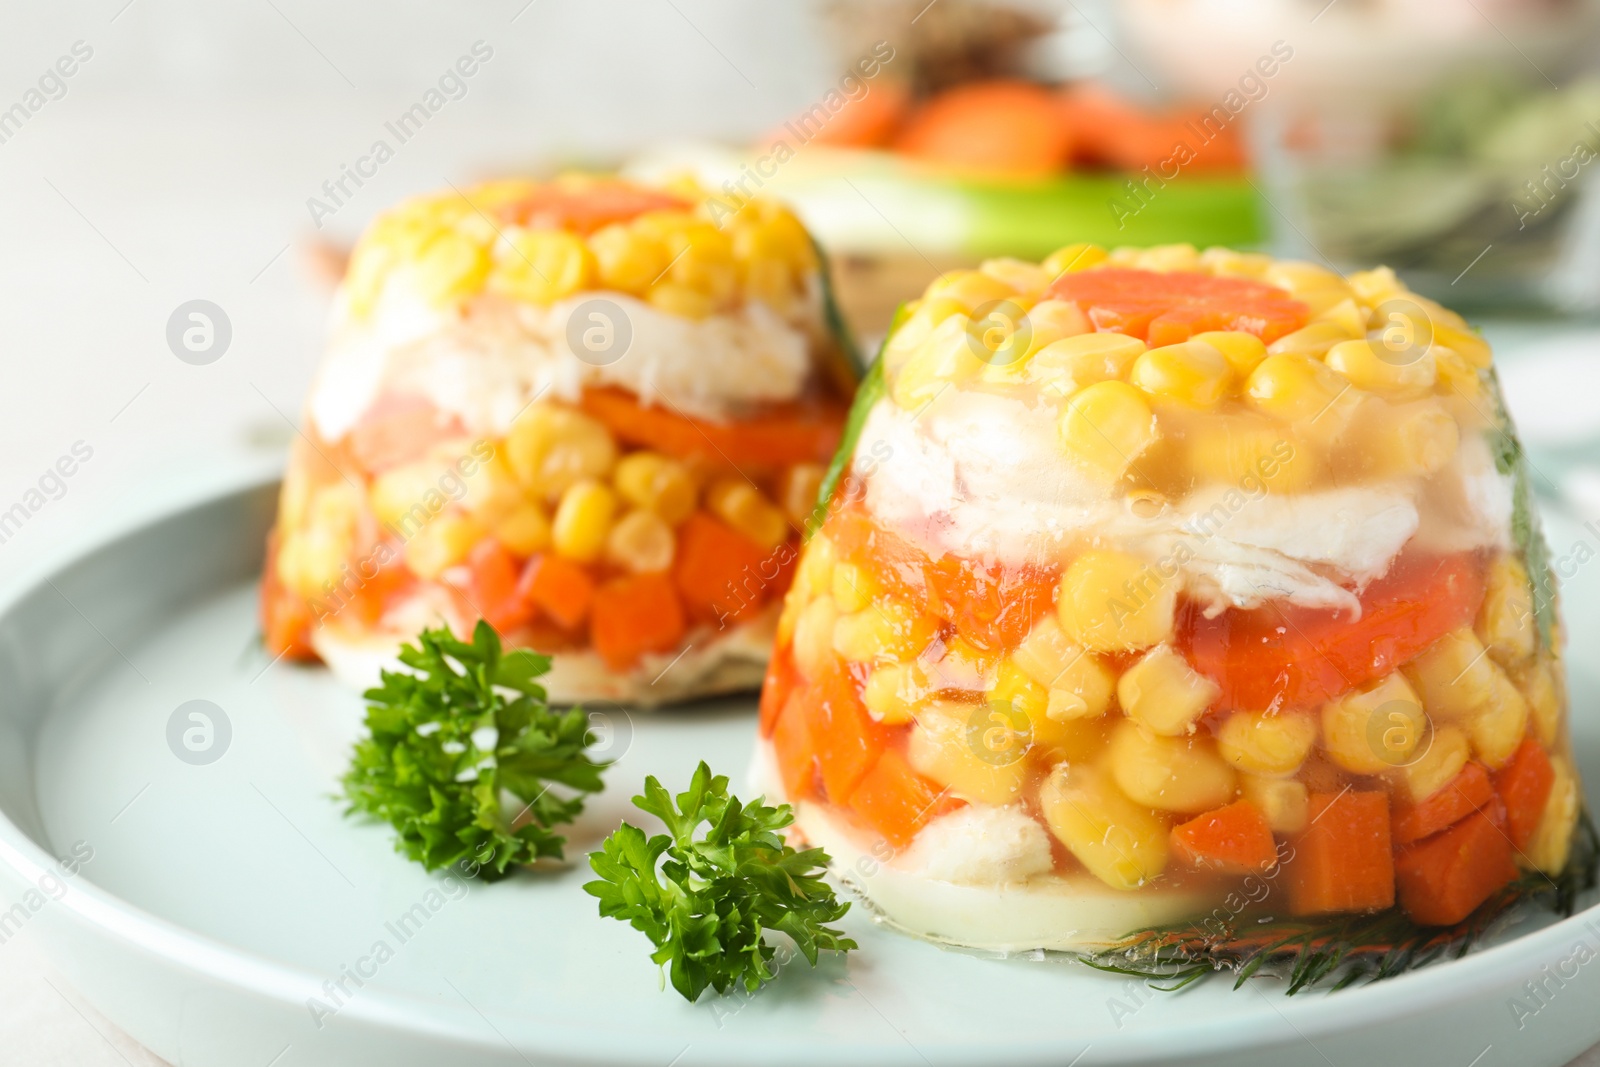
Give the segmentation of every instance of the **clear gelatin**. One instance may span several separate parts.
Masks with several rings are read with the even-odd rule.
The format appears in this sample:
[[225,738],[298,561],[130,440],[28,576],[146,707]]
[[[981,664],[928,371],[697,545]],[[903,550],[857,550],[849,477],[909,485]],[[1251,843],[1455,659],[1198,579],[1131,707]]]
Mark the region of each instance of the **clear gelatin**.
[[328,345],[286,473],[263,580],[263,625],[271,653],[324,661],[358,686],[368,684],[404,640],[443,622],[464,636],[482,616],[511,644],[555,655],[547,686],[556,701],[608,698],[650,703],[760,685],[780,604],[825,464],[837,449],[857,368],[831,302],[818,250],[796,218],[775,203],[711,198],[693,186],[659,188],[576,174],[546,182],[506,180],[415,198],[378,217],[354,249],[333,309]]
[[860,393],[817,523],[794,572],[762,698],[758,765],[771,792],[797,806],[799,828],[893,925],[940,942],[999,949],[1057,949],[1239,964],[1282,937],[1366,952],[1448,943],[1521,897],[1589,875],[1593,851],[1567,731],[1559,616],[1521,454],[1501,403],[1488,345],[1457,315],[1408,291],[1384,268],[1345,277],[1311,264],[1188,246],[1113,251],[1077,245],[1037,265],[1001,259],[943,277],[902,311]]

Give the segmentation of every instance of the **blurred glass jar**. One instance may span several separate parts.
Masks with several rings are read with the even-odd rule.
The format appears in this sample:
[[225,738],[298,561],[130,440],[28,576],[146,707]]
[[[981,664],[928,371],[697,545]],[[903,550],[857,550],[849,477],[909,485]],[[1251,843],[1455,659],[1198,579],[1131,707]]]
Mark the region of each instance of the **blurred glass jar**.
[[[1152,77],[1218,102],[1218,117],[1246,123],[1276,254],[1326,260],[1344,271],[1386,263],[1424,293],[1478,308],[1542,307],[1573,311],[1600,310],[1600,74],[1582,72],[1600,50],[1600,3],[1592,0],[1127,0],[1118,7],[1123,32]],[[1271,79],[1255,73],[1261,56],[1275,56]]]

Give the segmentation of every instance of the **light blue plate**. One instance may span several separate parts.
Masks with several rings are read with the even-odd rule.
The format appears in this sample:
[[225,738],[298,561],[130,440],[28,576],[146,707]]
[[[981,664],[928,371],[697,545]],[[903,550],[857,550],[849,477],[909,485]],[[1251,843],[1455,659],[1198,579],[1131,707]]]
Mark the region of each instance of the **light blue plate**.
[[[272,506],[272,485],[256,483],[107,536],[92,550],[69,553],[47,579],[0,593],[0,938],[40,936],[78,987],[113,1020],[174,1064],[224,1067],[371,1064],[843,1065],[1104,1064],[1560,1065],[1600,1038],[1600,966],[1573,962],[1600,953],[1600,911],[1557,923],[1533,920],[1488,949],[1375,986],[1286,998],[1270,979],[1236,992],[1219,979],[1171,996],[1072,964],[982,958],[943,950],[880,929],[858,908],[843,923],[862,948],[813,972],[797,964],[760,995],[688,1003],[661,989],[642,934],[597,917],[582,865],[484,886],[428,876],[393,852],[387,829],[346,820],[331,794],[362,705],[320,670],[270,663],[257,648],[253,583]],[[614,716],[610,744],[621,761],[573,834],[569,852],[579,858],[622,818],[647,772],[681,788],[698,757],[738,780],[747,764],[754,720],[750,700],[665,713]],[[1594,655],[1572,655],[1578,752],[1591,789],[1600,781],[1600,676]],[[1600,565],[1579,567],[1564,591],[1573,649],[1600,648]],[[206,735],[168,743],[174,711],[193,699],[220,707],[230,732],[222,757],[205,764]],[[1585,534],[1574,522],[1552,521],[1552,542],[1564,547]],[[59,858],[78,855],[75,873],[61,874]],[[209,752],[223,747],[220,719]]]

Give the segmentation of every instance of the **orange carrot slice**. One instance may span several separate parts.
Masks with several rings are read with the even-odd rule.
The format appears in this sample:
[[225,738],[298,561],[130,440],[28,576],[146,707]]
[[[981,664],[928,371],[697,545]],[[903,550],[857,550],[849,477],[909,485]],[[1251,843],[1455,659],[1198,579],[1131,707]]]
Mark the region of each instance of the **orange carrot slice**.
[[817,753],[823,782],[828,797],[835,803],[843,803],[883,751],[892,735],[890,729],[873,720],[859,696],[856,680],[842,662],[836,660],[815,678],[806,678],[797,692],[802,694],[811,737]]
[[587,235],[612,223],[626,221],[649,211],[687,211],[693,206],[687,201],[674,195],[621,182],[600,181],[575,187],[552,184],[541,186],[525,197],[502,205],[497,213],[508,222],[532,228],[551,229],[568,229]]
[[588,389],[582,397],[583,408],[626,444],[654,449],[678,458],[708,461],[738,467],[772,467],[804,462],[828,463],[839,446],[846,410],[840,402],[820,399],[769,405],[731,421],[721,422],[683,416],[666,407],[641,404],[634,395],[615,388]]
[[1271,830],[1264,816],[1248,801],[1240,800],[1175,826],[1170,833],[1174,853],[1192,865],[1234,873],[1269,870],[1277,861],[1277,851]]
[[1253,281],[1181,271],[1167,273],[1113,268],[1064,274],[1050,287],[1049,296],[1077,303],[1098,330],[1123,333],[1145,340],[1152,346],[1176,344],[1198,333],[1220,330],[1249,332],[1269,343],[1306,324],[1310,309],[1281,289]]
[[533,556],[527,564],[519,584],[519,592],[564,629],[577,630],[588,616],[595,591],[595,580],[583,566],[553,554]]
[[889,79],[874,84],[863,96],[848,100],[831,114],[819,114],[815,109],[795,115],[781,126],[768,132],[759,142],[767,148],[786,146],[792,151],[805,144],[818,144],[844,148],[869,148],[881,146],[889,139],[905,115],[910,101],[910,93],[904,84]]
[[888,843],[899,849],[909,845],[916,835],[931,819],[963,806],[964,802],[943,792],[931,781],[918,774],[897,750],[885,750],[862,778],[848,798],[848,805],[853,812],[883,836]]
[[1309,806],[1310,824],[1293,840],[1293,857],[1286,865],[1290,910],[1297,915],[1309,915],[1380,911],[1394,904],[1395,884],[1387,793],[1347,790],[1341,793],[1311,793]]
[[646,653],[665,653],[677,647],[686,629],[684,612],[672,582],[664,573],[648,573],[616,578],[605,583],[595,592],[590,615],[590,639],[595,650],[612,669],[621,670],[631,667]]
[[1403,849],[1396,858],[1395,867],[1401,906],[1412,919],[1423,925],[1452,925],[1464,919],[1497,890],[1511,881],[1517,873],[1510,842],[1489,811],[1477,811],[1446,831]]
[[1554,779],[1554,772],[1549,759],[1542,747],[1530,738],[1523,741],[1509,763],[1495,775],[1494,784],[1505,805],[1507,831],[1515,848],[1521,850],[1527,846],[1540,824]]
[[692,618],[721,626],[741,619],[758,611],[772,592],[774,566],[756,544],[727,525],[703,512],[695,512],[679,527],[673,578]]
[[502,634],[527,623],[534,613],[535,605],[520,589],[520,574],[515,560],[507,549],[493,538],[486,538],[471,549],[467,559],[468,577],[461,591],[471,608]]
[[793,801],[820,799],[821,795],[817,767],[816,749],[812,736],[804,689],[795,689],[791,693],[777,719],[772,735],[773,751],[787,799]]
[[1473,812],[1483,808],[1495,799],[1494,786],[1485,767],[1477,762],[1469,762],[1458,775],[1433,795],[1414,805],[1397,805],[1392,813],[1391,834],[1394,844],[1398,846],[1410,844],[1446,829]]
[[937,95],[912,112],[892,146],[900,152],[923,161],[958,170],[1021,177],[1042,177],[1062,169],[1071,147],[1070,132],[1058,100],[1050,90],[1023,81],[999,80],[967,83]]
[[784,647],[774,651],[763,684],[760,697],[758,723],[761,736],[771,737],[779,716],[798,680],[790,648]]

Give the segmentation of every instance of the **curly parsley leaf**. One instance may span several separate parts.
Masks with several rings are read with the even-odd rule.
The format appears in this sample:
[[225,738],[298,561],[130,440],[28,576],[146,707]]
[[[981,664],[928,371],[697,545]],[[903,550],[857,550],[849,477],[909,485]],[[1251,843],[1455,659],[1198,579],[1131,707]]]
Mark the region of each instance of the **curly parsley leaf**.
[[741,986],[749,993],[776,977],[775,949],[762,935],[769,929],[786,933],[813,967],[821,950],[845,952],[858,946],[829,925],[849,911],[821,876],[829,857],[820,849],[795,850],[778,833],[794,820],[790,806],[770,807],[757,800],[746,806],[727,792],[728,777],[714,776],[703,761],[695,772],[689,789],[674,799],[654,776],[646,778],[644,794],[633,798],[634,806],[661,819],[668,833],[649,837],[632,824],[623,823],[588,860],[599,878],[583,888],[599,900],[599,914],[630,923],[658,946],[651,958],[668,972],[673,988],[693,1003],[709,985],[720,995]]
[[[583,808],[582,794],[600,792],[605,765],[591,760],[586,751],[594,738],[583,710],[551,711],[537,679],[549,669],[549,658],[523,649],[503,653],[498,636],[488,624],[479,620],[470,643],[457,640],[448,629],[425,630],[398,655],[407,671],[383,671],[380,686],[366,691],[368,737],[357,743],[343,783],[350,810],[388,821],[399,834],[395,848],[430,870],[466,862],[487,880],[503,878],[513,866],[546,857],[561,858],[565,839],[552,828],[572,821]],[[502,802],[502,790],[522,800],[521,810],[508,818]],[[569,795],[553,794],[552,785],[564,786]]]

